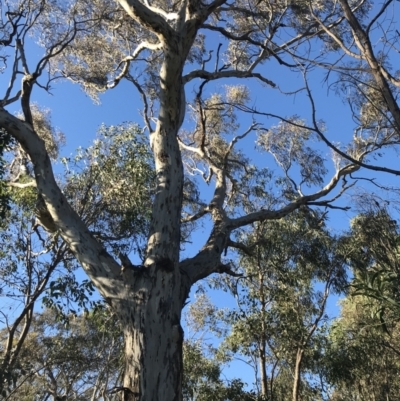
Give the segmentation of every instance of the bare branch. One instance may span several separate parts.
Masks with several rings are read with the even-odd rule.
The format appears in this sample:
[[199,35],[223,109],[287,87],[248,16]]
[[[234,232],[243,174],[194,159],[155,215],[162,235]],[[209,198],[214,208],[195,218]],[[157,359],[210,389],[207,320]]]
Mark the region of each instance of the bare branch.
[[150,134],[153,133],[154,130],[151,124],[151,121],[149,115],[149,105],[148,103],[146,94],[142,87],[137,81],[137,80],[133,78],[130,74],[128,74],[127,79],[133,84],[140,94],[141,95],[144,107],[143,112],[143,116],[147,129],[148,129]]
[[242,243],[234,241],[230,239],[228,241],[228,246],[240,250],[244,253],[249,256],[253,256],[252,249],[255,246],[249,247],[247,246]]
[[21,61],[24,71],[25,74],[29,74],[29,69],[26,58],[24,49],[22,43],[21,39],[17,39],[16,42],[16,47],[20,53]]
[[389,0],[385,2],[384,2],[380,10],[370,22],[366,28],[365,32],[366,32],[368,35],[372,27],[375,23],[386,10],[388,7],[393,1],[394,0]]
[[3,100],[0,101],[0,107],[4,107],[12,103],[13,103],[19,99],[21,95],[22,91],[20,89],[13,98],[7,99],[7,95]]
[[225,158],[225,168],[229,156],[235,144],[240,140],[244,138],[256,128],[261,124],[257,123],[253,123],[243,134],[235,136],[229,144],[227,150],[226,149],[224,160]]
[[111,276],[118,278],[120,269],[119,265],[115,261],[88,231],[85,225],[77,214],[71,207],[55,181],[50,161],[43,140],[40,139],[29,124],[25,123],[3,109],[0,109],[0,125],[18,141],[29,156],[34,166],[35,177],[39,194],[44,199],[46,206],[58,229],[61,235],[86,271],[89,276],[98,287],[101,292],[108,298],[112,297],[102,284],[102,276]]
[[371,42],[367,34],[363,29],[350,7],[347,0],[338,0],[344,12],[345,17],[354,32],[353,36],[360,51],[364,58],[371,68],[371,72],[379,88],[394,119],[395,128],[400,134],[400,110],[396,100],[393,95],[388,83],[385,78],[385,72],[377,60],[373,51]]
[[[28,274],[28,280],[27,291],[25,295],[25,304],[23,309],[13,323],[11,329],[7,323],[8,335],[0,368],[3,372],[8,370],[13,367],[18,359],[22,346],[27,335],[33,318],[33,310],[36,302],[43,293],[49,281],[52,274],[62,259],[65,253],[65,248],[61,247],[56,250],[55,258],[49,266],[47,271],[43,278],[39,281],[34,289],[29,285],[32,279],[32,273]],[[18,328],[23,321],[24,324],[17,340],[15,338]]]
[[123,63],[124,65],[119,75],[114,78],[112,82],[106,86],[110,89],[115,88],[124,77],[128,74],[130,66],[131,61],[135,60],[139,56],[142,51],[147,50],[151,50],[153,51],[162,49],[162,43],[153,44],[148,42],[142,42],[135,50],[132,55],[127,57],[121,61],[117,68],[117,71]]
[[240,71],[236,70],[220,71],[210,72],[203,70],[196,70],[191,72],[183,77],[183,83],[185,84],[196,78],[200,78],[209,81],[225,78],[255,78],[265,83],[274,88],[278,87],[274,82],[266,78],[262,74],[249,71]]
[[362,59],[362,57],[348,49],[340,38],[332,32],[332,30],[325,26],[321,20],[317,17],[313,11],[311,4],[310,3],[309,9],[312,16],[319,25],[324,32],[335,41],[346,54],[356,59]]
[[[12,27],[12,31],[11,31],[8,39],[6,39],[0,40],[0,44],[4,46],[8,46],[12,43],[13,39],[17,34],[18,30],[19,22],[23,16],[24,16],[22,12],[18,13],[14,13],[6,12],[5,14],[10,23]],[[15,18],[15,20],[12,19]]]
[[31,182],[23,183],[11,182],[7,182],[6,185],[10,187],[23,188],[31,187],[35,187],[37,186],[36,181],[29,181]]
[[277,220],[287,215],[297,209],[302,205],[306,205],[310,202],[314,202],[331,192],[337,185],[341,179],[341,178],[358,170],[361,167],[357,165],[349,165],[337,171],[328,184],[321,190],[311,195],[302,196],[280,209],[276,210],[261,210],[238,218],[232,219],[228,225],[230,229],[238,228],[258,221],[271,220]]
[[397,176],[400,175],[400,170],[396,170],[384,167],[377,166],[365,163],[352,157],[346,153],[341,150],[330,142],[320,129],[318,127],[316,116],[316,109],[314,101],[310,89],[308,85],[307,80],[305,80],[306,84],[306,88],[308,95],[312,108],[312,113],[313,123],[314,127],[305,127],[315,132],[325,144],[335,152],[345,159],[349,161],[353,164],[371,170],[376,171],[380,171],[392,174]]
[[193,222],[199,219],[204,216],[208,213],[210,212],[208,207],[202,207],[200,211],[194,214],[181,219],[181,222],[184,223]]
[[130,17],[139,22],[141,25],[146,27],[153,32],[163,41],[171,38],[174,34],[173,30],[165,19],[161,16],[159,12],[155,12],[148,7],[143,4],[138,0],[117,0],[119,4],[123,7]]
[[229,264],[222,264],[222,263],[217,267],[216,272],[222,274],[226,274],[233,277],[243,277],[243,274],[234,272]]

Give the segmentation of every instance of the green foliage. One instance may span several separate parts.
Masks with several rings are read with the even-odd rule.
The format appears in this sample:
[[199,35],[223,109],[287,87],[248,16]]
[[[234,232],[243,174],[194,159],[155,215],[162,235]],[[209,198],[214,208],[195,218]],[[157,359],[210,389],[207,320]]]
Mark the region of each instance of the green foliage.
[[[73,277],[77,266],[76,262],[72,259],[64,243],[60,238],[47,235],[36,222],[34,206],[36,197],[36,192],[35,188],[30,187],[21,189],[12,187],[8,192],[10,196],[9,209],[3,221],[4,225],[0,231],[0,292],[2,304],[10,307],[2,307],[2,336],[0,350],[0,392],[6,394],[10,388],[14,388],[20,377],[26,374],[27,369],[21,361],[21,350],[32,322],[32,311],[39,302],[45,299],[45,294],[49,286],[51,276],[56,281],[62,281],[64,277]],[[64,297],[62,302],[68,304],[70,298]]]
[[69,325],[71,317],[78,315],[78,311],[83,310],[86,314],[91,309],[95,308],[102,302],[94,300],[93,296],[95,289],[91,281],[86,279],[79,282],[76,278],[74,274],[65,274],[49,282],[47,291],[42,300],[43,305],[52,310],[57,314],[57,319],[67,325]]
[[[123,343],[122,334],[115,316],[110,314],[109,309],[102,304],[97,310],[80,316],[70,316],[68,327],[60,322],[54,310],[46,309],[43,313],[34,315],[31,328],[23,345],[18,364],[13,369],[11,382],[8,394],[4,396],[6,400],[17,399],[23,401],[29,401],[38,396],[44,399],[51,394],[72,397],[78,401],[85,401],[92,398],[97,399],[106,393],[109,400],[119,400],[118,395],[112,391],[120,385],[123,362]],[[184,401],[253,401],[257,400],[254,394],[246,391],[244,383],[239,379],[228,381],[222,379],[221,367],[217,361],[206,357],[198,343],[186,341],[184,345],[183,359],[184,363],[183,391]],[[0,330],[0,343],[4,342],[7,336],[7,329]]]
[[245,385],[239,378],[225,383],[221,378],[221,367],[217,361],[207,358],[203,353],[199,344],[187,341],[184,344],[183,360],[184,364],[183,389],[183,400],[186,401],[248,401],[255,401],[254,394],[248,393],[244,390]]
[[[347,286],[345,262],[338,251],[339,242],[324,226],[324,216],[305,208],[283,219],[256,224],[252,232],[242,232],[239,240],[247,246],[246,253],[242,251],[236,268],[243,273],[243,278],[226,280],[225,285],[233,294],[238,304],[238,309],[226,311],[222,318],[230,328],[230,332],[223,340],[218,354],[224,359],[234,358],[237,354],[248,362],[258,372],[259,366],[264,366],[266,376],[257,375],[259,386],[263,391],[258,395],[275,399],[290,399],[293,389],[293,376],[300,352],[299,375],[302,380],[301,391],[301,400],[316,400],[322,397],[321,388],[313,385],[310,379],[314,374],[318,374],[317,363],[324,341],[325,331],[324,326],[327,322],[325,311],[326,300],[330,291],[341,292]],[[211,331],[217,325],[213,323],[208,326]]]
[[64,191],[75,208],[93,233],[102,241],[109,245],[117,255],[120,250],[140,252],[143,247],[143,241],[147,238],[155,176],[152,156],[149,148],[148,141],[136,124],[126,124],[107,127],[102,125],[98,132],[98,136],[91,147],[84,149],[78,149],[77,155],[73,158],[61,158],[66,167],[67,179]]
[[[71,318],[67,328],[56,319],[55,313],[51,310],[46,310],[41,314],[36,314],[32,322],[31,328],[22,348],[18,368],[14,369],[14,382],[7,399],[17,399],[23,401],[29,401],[35,398],[46,399],[51,395],[73,397],[78,401],[86,401],[92,397],[97,399],[115,386],[118,380],[122,362],[122,335],[115,330],[117,326],[115,318],[104,312]],[[0,334],[4,337],[7,333],[4,329]]]
[[3,225],[4,219],[9,208],[10,197],[5,183],[3,180],[6,169],[6,162],[4,158],[4,153],[12,142],[11,136],[4,130],[0,129],[0,227]]
[[[17,300],[22,313],[3,312],[9,335],[5,340],[0,367],[0,390],[5,391],[23,376],[26,369],[21,367],[20,351],[25,339],[24,326],[28,331],[32,320],[31,312],[37,303],[41,302],[53,311],[59,324],[67,327],[73,323],[73,318],[85,311],[102,309],[95,296],[92,282],[76,274],[77,262],[57,233],[50,233],[42,229],[42,223],[37,216],[37,192],[34,186],[22,187],[6,187],[8,209],[2,220],[0,259],[0,292],[5,301]],[[135,125],[128,125],[108,128],[102,126],[99,139],[87,150],[80,150],[77,156],[70,163],[76,170],[68,169],[64,190],[67,196],[72,197],[75,206],[86,219],[92,219],[91,228],[100,232],[99,236],[115,250],[133,248],[130,237],[139,248],[140,241],[146,237],[150,211],[152,183],[154,174],[146,140]],[[14,171],[10,166],[3,172],[20,184],[32,182],[31,167],[20,147],[5,148],[8,157],[13,157]],[[56,158],[60,143],[55,139],[47,118],[43,118],[39,127],[47,146],[51,147],[53,154]],[[131,188],[136,186],[137,191],[133,197]]]
[[310,146],[312,139],[317,140],[314,133],[305,127],[307,122],[301,120],[298,116],[293,116],[286,122],[281,122],[267,131],[262,133],[258,136],[257,143],[258,147],[271,153],[286,175],[292,174],[293,169],[297,166],[301,177],[301,181],[300,186],[304,184],[309,187],[313,185],[321,185],[327,172],[325,165],[325,161],[321,154]]
[[[0,185],[0,217],[7,217],[1,237],[1,289],[14,299],[21,300],[20,308],[28,312],[12,325],[7,322],[8,338],[4,360],[24,347],[29,363],[46,360],[46,368],[31,366],[37,372],[65,373],[61,381],[64,395],[78,392],[68,386],[86,379],[76,373],[85,368],[85,335],[68,335],[52,322],[46,332],[35,319],[28,349],[23,343],[36,301],[42,299],[46,305],[64,313],[65,318],[79,315],[76,309],[91,310],[90,298],[94,290],[90,281],[79,282],[74,275],[76,254],[86,269],[103,275],[94,281],[104,293],[109,291],[108,281],[122,288],[112,288],[113,308],[123,318],[139,303],[151,313],[161,313],[153,304],[154,298],[177,308],[171,316],[178,317],[183,300],[169,302],[175,297],[184,296],[192,283],[212,272],[230,271],[220,261],[222,251],[235,246],[242,251],[238,269],[244,277],[217,283],[235,296],[239,309],[218,314],[204,302],[200,313],[213,312],[212,318],[196,317],[209,325],[221,321],[232,329],[219,351],[231,357],[238,353],[263,370],[262,389],[258,394],[245,394],[242,381],[222,382],[220,367],[194,346],[187,351],[187,398],[202,399],[289,398],[292,374],[302,378],[301,399],[308,400],[324,396],[322,389],[315,392],[310,378],[327,342],[321,325],[326,322],[325,307],[329,290],[340,292],[346,283],[344,260],[354,269],[353,296],[371,300],[365,306],[372,318],[362,320],[392,337],[400,306],[397,228],[390,227],[387,215],[367,214],[356,219],[348,239],[337,242],[323,226],[323,216],[305,206],[296,213],[276,223],[262,220],[279,218],[301,205],[328,206],[353,185],[350,172],[359,169],[358,162],[399,146],[398,73],[390,66],[390,49],[396,53],[397,28],[388,8],[397,2],[387,1],[375,17],[366,13],[376,8],[373,2],[317,0],[281,1],[238,0],[234,2],[158,1],[131,2],[128,14],[125,1],[83,0],[74,2],[32,0],[6,2],[1,11],[1,72],[9,73],[9,84],[0,105],[6,107],[21,98],[25,124],[4,113],[3,127],[14,121],[13,133],[21,143],[13,148],[16,163],[10,169],[9,184],[24,184],[33,178],[30,159],[40,170],[44,147],[38,158],[34,135],[22,129],[30,123],[42,140],[51,159],[57,159],[62,138],[50,125],[49,113],[29,104],[30,90],[35,84],[48,90],[53,79],[64,77],[80,83],[93,96],[126,78],[137,88],[144,101],[143,117],[150,133],[157,124],[156,137],[164,136],[174,143],[185,118],[185,101],[180,97],[187,83],[197,92],[188,101],[194,116],[191,133],[179,132],[186,172],[203,175],[206,184],[217,183],[211,202],[201,204],[195,182],[187,178],[182,198],[179,173],[175,194],[158,185],[157,196],[175,200],[176,219],[160,229],[165,201],[151,217],[151,205],[154,195],[154,168],[149,145],[137,126],[130,124],[101,128],[97,142],[73,158],[64,159],[68,177],[61,185],[69,201],[83,219],[73,226],[82,228],[77,235],[61,230],[69,244],[80,244],[88,229],[112,254],[134,251],[143,259],[146,238],[156,238],[147,244],[156,267],[161,266],[158,252],[176,255],[173,264],[177,266],[181,242],[189,237],[192,226],[212,218],[211,236],[189,269],[176,270],[178,279],[163,281],[171,273],[149,268],[150,275],[128,287],[118,273],[109,275],[87,247],[74,246],[74,256],[53,227],[33,217],[36,201],[45,201],[34,189],[8,190]],[[344,89],[356,125],[346,161],[336,158],[336,171],[328,184],[323,154],[309,146],[315,134],[333,148],[334,140],[324,138],[324,126],[316,119],[320,108],[314,103],[312,83],[315,75],[307,82],[307,75],[321,67],[329,71],[327,79],[340,70],[338,89]],[[255,103],[244,85],[230,86],[216,94],[207,85],[220,78],[242,79],[252,77],[282,93],[309,101],[311,108],[309,123],[297,116],[282,117]],[[284,173],[274,181],[272,172],[252,164],[242,149],[235,149],[235,144],[251,133],[258,133],[257,148],[274,157]],[[269,81],[263,63],[304,74],[306,88],[286,89],[286,75],[274,74],[277,83]],[[27,48],[29,36],[45,47],[44,56],[35,67]],[[359,339],[359,335],[346,328],[332,332],[332,341],[347,349],[347,337]],[[58,359],[55,349],[61,345],[77,360],[64,358],[50,368],[50,363]],[[41,191],[57,195],[59,187],[37,179]],[[14,359],[6,370],[26,376],[26,369]],[[248,130],[232,138],[243,126],[239,112],[253,120]],[[125,332],[137,336],[137,320],[132,318],[130,324],[125,320]],[[236,243],[230,239],[240,225],[260,220],[239,234]],[[179,152],[167,155],[175,164],[174,172],[182,171]],[[175,147],[155,150],[160,161]],[[153,270],[164,286],[161,291],[152,281]],[[375,364],[365,365],[361,380],[369,380],[367,372]],[[261,128],[269,117],[278,122],[270,128]],[[65,202],[61,195],[51,206],[59,209]],[[353,378],[353,359],[346,365],[349,378]],[[158,243],[156,236],[162,231],[170,237]],[[185,200],[182,216],[186,223],[181,231],[181,198]],[[314,195],[304,196],[304,187],[316,189]],[[14,344],[13,330],[21,332],[19,343]],[[363,348],[348,349],[352,359]],[[59,389],[50,389],[44,396],[56,396]],[[55,380],[36,381],[44,388]],[[59,212],[60,227],[69,224]],[[179,291],[187,278],[191,281],[185,291]],[[139,301],[133,292],[149,294]],[[378,355],[371,352],[378,367],[382,368]],[[7,138],[0,145],[0,158],[6,146]],[[338,361],[346,359],[332,347]],[[353,157],[355,164],[341,169]],[[368,382],[362,397],[371,391]],[[22,92],[17,80],[23,75]],[[390,397],[385,389],[378,397]],[[149,235],[150,219],[155,230]],[[82,347],[74,353],[75,342]],[[212,327],[221,336],[225,331]],[[216,34],[221,41],[216,49]],[[0,179],[5,170],[0,164]],[[170,173],[165,182],[175,179]],[[86,393],[81,398],[95,398]],[[19,378],[11,375],[11,383]]]
[[329,331],[329,336],[321,363],[330,387],[333,388],[332,401],[358,400],[363,401],[382,401],[399,399],[400,394],[400,365],[399,361],[400,351],[399,323],[392,319],[394,315],[386,313],[387,333],[382,331],[381,323],[375,312],[380,302],[367,296],[355,296],[351,294],[341,302],[341,314],[333,323]]
[[328,383],[333,389],[331,401],[357,400],[366,401],[383,401],[400,398],[400,366],[399,362],[400,348],[399,326],[400,316],[399,281],[400,274],[399,265],[399,235],[397,223],[385,209],[375,208],[354,218],[351,223],[351,230],[341,238],[340,250],[353,270],[353,277],[347,297],[342,301],[340,317],[331,325],[320,363]]
[[362,214],[353,219],[351,230],[347,237],[343,239],[349,263],[354,273],[354,278],[351,284],[353,289],[352,296],[365,296],[377,300],[376,311],[385,329],[384,318],[385,310],[393,311],[400,318],[400,238],[398,224],[389,214],[387,210],[380,209]]

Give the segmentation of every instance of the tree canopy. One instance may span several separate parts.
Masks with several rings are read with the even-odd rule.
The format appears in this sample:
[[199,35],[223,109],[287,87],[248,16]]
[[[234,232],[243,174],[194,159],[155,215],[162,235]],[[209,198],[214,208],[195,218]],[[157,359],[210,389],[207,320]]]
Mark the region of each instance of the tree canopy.
[[[4,162],[0,167],[2,213],[14,214],[28,234],[19,237],[25,242],[34,234],[49,256],[44,258],[45,271],[36,282],[45,279],[56,297],[69,291],[50,278],[56,262],[82,266],[87,276],[87,289],[96,288],[119,322],[124,338],[124,366],[119,395],[125,401],[182,401],[183,343],[182,310],[194,285],[213,274],[235,278],[245,274],[246,264],[239,268],[228,259],[240,252],[252,257],[274,230],[255,234],[265,224],[303,212],[318,226],[333,211],[366,212],[385,196],[396,197],[398,189],[382,184],[380,173],[398,177],[400,172],[391,161],[398,151],[400,127],[398,54],[400,37],[397,17],[400,8],[397,1],[339,0],[280,1],[170,0],[12,0],[1,3],[0,22],[0,71],[4,81],[0,96],[0,156]],[[143,129],[131,124],[102,128],[102,136],[92,147],[72,160],[63,158],[68,175],[60,180],[53,168],[64,136],[51,123],[50,112],[33,103],[38,91],[51,91],[55,82],[65,80],[77,83],[97,102],[102,93],[123,85],[142,100]],[[305,235],[292,262],[300,269],[307,258],[313,256],[323,272],[306,270],[303,283],[296,275],[297,286],[284,289],[290,304],[311,302],[307,280],[322,279],[334,289],[337,283],[328,274],[338,267],[334,255],[323,255],[329,235],[323,234],[317,249],[313,248],[315,238]],[[323,311],[324,295],[316,301],[317,311],[296,315],[305,330]],[[340,101],[346,105],[340,119],[324,121],[325,103],[332,111]],[[31,315],[38,296],[28,291],[23,303]],[[381,272],[372,278],[373,285],[390,280]],[[8,238],[4,257],[13,260],[12,243]],[[6,361],[17,352],[11,341],[6,349]],[[182,250],[192,241],[198,243],[188,257]],[[15,215],[17,198],[26,215]],[[354,268],[354,260],[338,251],[344,261]],[[20,265],[37,274],[29,259]],[[13,197],[2,196],[12,190],[24,190]],[[206,227],[206,237],[197,239],[202,227]],[[64,113],[69,114],[69,99],[65,99]],[[326,97],[321,92],[321,82],[326,85]],[[27,217],[34,209],[38,220]],[[255,235],[254,247],[246,242]],[[274,302],[280,303],[279,292],[274,295]],[[15,115],[13,109],[17,103],[21,110]],[[284,276],[290,281],[290,267]]]

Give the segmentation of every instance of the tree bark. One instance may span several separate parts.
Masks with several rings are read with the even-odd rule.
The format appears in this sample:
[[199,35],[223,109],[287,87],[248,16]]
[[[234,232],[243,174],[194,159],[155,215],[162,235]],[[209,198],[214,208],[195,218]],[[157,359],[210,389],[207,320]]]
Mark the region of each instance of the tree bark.
[[257,249],[257,254],[259,273],[258,272],[259,286],[260,299],[261,307],[261,317],[262,315],[261,324],[261,337],[259,346],[260,350],[260,370],[261,388],[262,396],[267,400],[268,390],[268,379],[266,365],[267,367],[266,354],[266,328],[265,324],[266,312],[266,300],[264,290],[264,277],[260,263],[260,254],[258,246]]
[[299,397],[299,393],[301,381],[300,375],[301,371],[301,367],[304,351],[304,350],[299,348],[297,351],[295,367],[294,376],[293,390],[292,397],[292,401],[298,401]]
[[182,73],[187,54],[194,40],[196,31],[185,35],[184,40],[175,32],[165,26],[165,22],[160,21],[162,27],[159,32],[163,51],[163,60],[160,70],[159,114],[156,128],[150,135],[150,144],[154,155],[157,180],[144,268],[140,271],[126,272],[125,277],[130,284],[121,300],[114,300],[113,307],[121,320],[125,343],[125,361],[123,401],[181,401],[183,365],[182,354],[183,332],[180,324],[182,307],[190,289],[190,281],[181,273],[179,263],[181,217],[184,171],[177,135],[184,119],[186,106],[184,88],[182,81]]
[[119,316],[122,326],[125,342],[125,363],[123,397],[123,401],[182,401],[181,387],[183,362],[182,355],[183,331],[180,324],[182,305],[188,294],[189,286],[180,282],[180,276],[168,271],[158,270],[155,276],[150,277],[143,268],[144,272],[134,273],[135,284],[128,287],[124,298],[114,304],[114,309]]
[[265,345],[261,348],[260,361],[260,371],[261,389],[261,393],[265,399],[267,399],[268,389],[268,379],[266,367],[267,363],[266,361],[265,350]]

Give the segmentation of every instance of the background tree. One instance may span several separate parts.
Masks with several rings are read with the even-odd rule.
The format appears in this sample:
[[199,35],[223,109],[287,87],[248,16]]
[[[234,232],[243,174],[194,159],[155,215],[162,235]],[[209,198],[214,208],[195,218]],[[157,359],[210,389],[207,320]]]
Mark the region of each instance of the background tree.
[[[102,306],[92,312],[76,316],[70,316],[67,326],[59,317],[55,310],[46,309],[41,313],[34,314],[29,331],[22,346],[18,361],[18,368],[8,392],[2,399],[7,400],[17,399],[22,401],[36,399],[45,400],[62,398],[80,400],[119,400],[119,392],[123,371],[123,347],[122,334],[114,316],[110,315],[109,308]],[[256,401],[255,393],[244,391],[245,384],[239,379],[227,380],[221,376],[221,365],[217,360],[206,357],[198,342],[185,340],[183,358],[184,362],[183,397],[186,401],[243,400]],[[0,338],[6,340],[8,333],[4,328],[0,333]]]
[[254,392],[248,392],[244,390],[245,384],[239,379],[234,379],[228,382],[224,381],[221,376],[221,364],[217,361],[206,357],[198,343],[189,341],[185,341],[183,349],[184,374],[183,377],[183,399],[186,401],[223,401],[228,400],[237,401],[242,400],[249,401],[253,401],[257,399]]
[[333,323],[330,329],[327,351],[322,359],[322,368],[326,375],[328,385],[332,390],[331,401],[346,400],[379,401],[396,399],[400,393],[399,370],[400,372],[399,357],[400,346],[398,332],[398,319],[394,317],[392,313],[385,313],[385,330],[379,317],[379,301],[369,297],[351,294],[341,303],[341,314]]
[[398,298],[398,224],[390,215],[388,209],[375,206],[352,219],[350,231],[341,238],[339,251],[352,269],[353,276],[349,286],[349,291],[345,299],[341,301],[341,311],[339,317],[331,325],[320,363],[328,384],[333,389],[332,400],[380,400],[397,399],[399,392],[399,384],[397,379],[400,367],[398,363],[399,346],[397,333],[399,320]]
[[[0,294],[3,304],[9,306],[1,309],[1,321],[4,328],[1,350],[0,369],[0,392],[3,396],[10,387],[14,385],[21,371],[20,356],[21,350],[32,323],[34,308],[37,303],[51,287],[55,289],[55,281],[51,282],[51,278],[57,275],[57,269],[64,268],[64,278],[69,277],[70,282],[76,283],[72,272],[78,267],[62,238],[49,235],[42,229],[43,225],[36,216],[39,212],[37,205],[37,193],[33,179],[29,174],[30,164],[25,153],[17,143],[9,142],[2,155],[8,162],[4,167],[2,186],[7,202],[7,207],[4,211],[0,234],[2,246],[0,253],[0,275],[1,279]],[[36,119],[42,122],[40,132],[46,139],[46,143],[54,158],[58,158],[58,146],[59,142],[50,130],[42,128],[48,126],[49,120],[36,108],[34,114]],[[60,280],[58,284],[66,290],[65,281]]]
[[[400,83],[390,62],[396,51],[396,36],[386,34],[395,30],[393,20],[387,17],[390,5],[395,16],[398,3],[386,0],[378,11],[367,1],[301,1],[294,4],[284,1],[238,1],[233,4],[223,0],[205,1],[141,1],[137,0],[99,1],[46,2],[41,0],[23,0],[6,4],[1,16],[1,41],[5,54],[2,59],[9,82],[1,101],[0,126],[18,142],[31,160],[39,201],[43,202],[56,230],[120,321],[125,339],[124,400],[181,400],[183,332],[180,323],[182,308],[192,285],[213,273],[235,274],[223,259],[223,252],[230,247],[240,247],[230,238],[235,231],[256,222],[279,219],[304,206],[328,206],[353,184],[351,174],[363,168],[400,174],[397,170],[368,163],[398,145],[400,114],[396,99]],[[122,254],[118,262],[103,242],[94,235],[54,178],[48,151],[33,118],[31,96],[35,87],[49,88],[50,81],[64,76],[80,84],[95,97],[98,92],[116,86],[125,77],[143,98],[143,117],[149,133],[156,174],[151,216],[142,264],[136,267]],[[267,110],[255,108],[245,88],[228,86],[225,92],[214,95],[208,84],[221,79],[256,79],[267,87],[265,94],[279,87],[269,76],[269,64],[279,67],[284,77],[292,71],[305,77],[305,93],[311,106],[310,123],[297,116],[279,116]],[[366,103],[350,103],[350,110],[359,119],[350,130],[349,142],[341,149],[326,136],[324,124],[318,120],[316,105],[308,79],[315,67],[339,71],[339,84],[348,78],[350,99],[360,95]],[[195,256],[180,260],[181,235],[186,223],[200,223],[208,217],[212,220],[211,234]],[[260,151],[272,153],[284,173],[272,181],[272,174],[266,174],[265,166],[253,165],[242,150],[235,149],[239,141],[258,133]],[[197,205],[195,214],[183,206],[184,173],[199,173],[212,188],[208,201]],[[320,138],[335,151],[336,167],[329,180],[322,155],[309,144],[313,138]],[[44,47],[44,54],[38,61],[28,60],[29,33]],[[17,100],[21,101],[24,120],[14,116],[4,108]],[[254,118],[245,129],[238,123],[238,112]],[[383,41],[372,47],[374,28],[382,30]],[[380,118],[376,124],[362,116],[376,110]],[[267,116],[278,120],[268,131],[262,124]],[[186,102],[193,112],[193,120],[186,119]],[[192,89],[195,97],[185,99]]]
[[[9,208],[6,212],[1,233],[2,247],[0,255],[1,295],[3,304],[9,306],[9,312],[2,308],[3,340],[1,349],[0,380],[1,393],[7,394],[19,381],[19,376],[30,367],[25,367],[20,354],[30,331],[35,308],[41,302],[57,311],[61,320],[68,323],[68,316],[75,315],[81,310],[93,309],[97,302],[92,300],[93,288],[88,280],[79,280],[76,276],[77,264],[65,243],[57,234],[49,231],[54,222],[46,220],[47,209],[44,215],[38,207],[36,186],[30,173],[32,166],[20,146],[11,147],[3,155],[10,160],[4,176]],[[63,160],[66,167],[66,176],[62,185],[65,193],[98,238],[115,253],[136,249],[142,241],[148,219],[148,205],[152,189],[149,184],[152,180],[154,170],[145,140],[135,125],[126,124],[118,127],[101,127],[93,146],[79,150],[75,157]],[[53,156],[58,157],[58,148],[60,144],[49,128],[45,133],[49,145],[53,150]],[[134,184],[138,192],[128,198],[122,189]],[[40,126],[50,127],[52,123],[48,120]],[[136,229],[132,236],[132,224]]]
[[[229,358],[239,356],[253,367],[260,399],[270,400],[293,399],[314,400],[323,398],[323,389],[312,384],[311,377],[317,373],[314,360],[319,359],[324,337],[323,325],[327,323],[326,304],[330,292],[342,292],[346,283],[346,267],[343,259],[337,251],[337,240],[325,229],[324,216],[312,213],[310,209],[301,209],[278,221],[258,223],[251,232],[242,232],[239,237],[243,245],[241,255],[238,261],[238,270],[244,274],[242,278],[226,280],[224,286],[236,297],[237,309],[217,312],[209,310],[203,302],[199,304],[205,314],[215,314],[228,325],[228,333],[223,333],[222,345],[219,352]],[[206,318],[210,331],[219,326],[212,320]]]
[[11,141],[11,137],[6,131],[1,131],[0,134],[0,218],[3,219],[5,218],[6,212],[9,206],[8,205],[9,197],[7,193],[5,184],[3,178],[5,171],[5,167],[6,163],[3,157],[4,153],[7,149],[7,148]]
[[60,397],[77,400],[106,400],[119,399],[112,395],[112,391],[120,380],[122,360],[122,338],[115,321],[106,311],[97,310],[95,314],[71,318],[67,327],[62,321],[56,319],[56,314],[54,310],[46,310],[42,313],[34,315],[31,328],[23,345],[18,363],[21,368],[21,373],[16,379],[10,392],[4,400],[18,399],[23,400],[56,400]]
[[354,295],[365,295],[378,301],[376,305],[380,305],[380,314],[383,323],[386,310],[392,311],[392,318],[397,315],[399,317],[400,296],[399,291],[400,268],[399,261],[399,230],[397,221],[392,218],[387,209],[383,208],[375,208],[357,216],[352,220],[351,227],[346,243],[347,256],[354,273],[352,284]]

